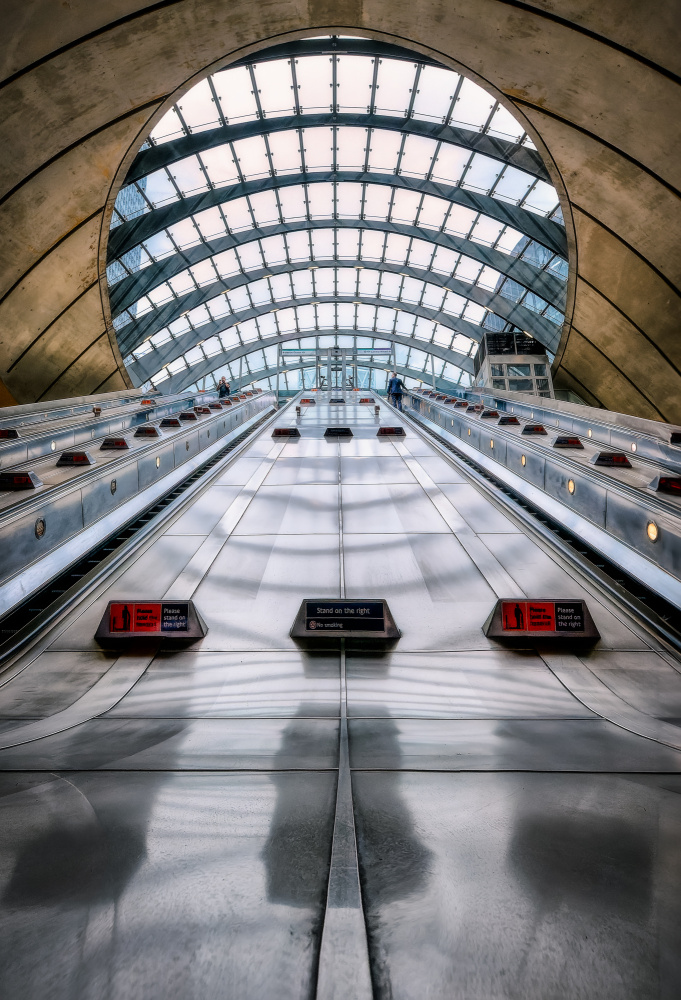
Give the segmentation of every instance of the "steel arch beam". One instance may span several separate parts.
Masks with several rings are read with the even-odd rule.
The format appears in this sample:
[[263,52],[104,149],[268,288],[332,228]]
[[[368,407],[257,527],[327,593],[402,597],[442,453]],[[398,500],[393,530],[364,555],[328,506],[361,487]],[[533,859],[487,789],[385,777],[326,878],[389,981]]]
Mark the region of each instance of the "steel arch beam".
[[214,189],[184,198],[123,223],[110,231],[108,243],[108,262],[113,261],[156,233],[192,215],[242,197],[276,189],[317,183],[348,182],[380,184],[435,196],[481,213],[504,224],[509,225],[564,257],[568,256],[565,228],[551,220],[495,198],[458,187],[397,174],[357,171],[307,171],[302,173],[266,177]]
[[[378,231],[426,241],[469,257],[484,265],[490,266],[540,295],[561,311],[565,305],[565,282],[547,271],[525,261],[471,240],[404,224],[354,219],[316,219],[309,222],[285,223],[207,240],[180,253],[175,253],[124,278],[109,288],[109,293],[112,315],[116,316],[153,288],[191,266],[231,249],[238,248],[260,239],[302,231],[326,229]],[[408,272],[411,276],[436,283],[443,282],[443,275],[419,267],[363,259],[360,266],[395,272]],[[281,273],[286,270],[304,268],[312,264],[319,267],[338,266],[358,266],[347,258],[336,260],[310,258],[309,261],[275,265],[257,272],[261,276],[265,273]],[[231,289],[255,279],[248,273],[229,278]]]
[[[477,341],[481,340],[482,328],[470,322],[426,306],[397,299],[360,295],[314,295],[276,300],[236,313],[231,313],[224,329],[271,312],[303,305],[340,303],[359,304],[390,308],[427,319]],[[492,311],[501,318],[525,331],[529,331],[554,354],[560,337],[560,328],[544,317],[493,292],[451,279],[447,287],[455,294]],[[172,300],[166,305],[121,329],[118,336],[121,350],[125,355],[185,313],[213,299],[230,287],[226,281],[219,281]]]
[[[284,334],[242,344],[236,346],[213,356],[172,377],[171,381],[189,372],[200,371],[199,378],[222,366],[261,350],[265,350],[269,347],[300,340],[313,340],[318,336],[338,335],[386,341],[434,355],[444,362],[452,364],[469,373],[473,373],[474,369],[472,358],[430,342],[422,341],[397,334],[350,329],[329,329],[300,333],[296,332]],[[178,356],[164,350],[171,347],[172,343],[164,345],[127,367],[129,371],[140,386],[151,378],[163,367]],[[204,341],[201,337],[192,347]],[[180,391],[173,388],[167,391]],[[183,385],[191,384],[191,380]]]
[[[240,380],[237,378],[232,380],[231,386],[234,392],[263,379],[276,377],[277,368],[271,367],[250,374]],[[430,384],[430,380],[425,372],[395,363],[394,368],[398,373],[415,379]],[[462,387],[445,379],[436,376],[435,381],[436,387],[448,392],[463,391],[468,387]],[[156,387],[165,394],[183,390],[174,389],[174,377]],[[313,367],[308,362],[287,365],[286,372],[294,371]],[[377,365],[368,363],[358,366],[376,371],[386,371]],[[200,374],[199,378],[205,377],[212,372],[207,372],[205,376]]]
[[303,114],[261,119],[217,127],[194,133],[141,150],[137,155],[126,177],[126,183],[130,183],[184,158],[227,143],[247,138],[278,132],[317,127],[355,127],[392,131],[424,137],[464,148],[472,153],[478,152],[520,169],[552,185],[550,176],[538,152],[517,143],[439,123],[374,114],[329,112],[321,114]]

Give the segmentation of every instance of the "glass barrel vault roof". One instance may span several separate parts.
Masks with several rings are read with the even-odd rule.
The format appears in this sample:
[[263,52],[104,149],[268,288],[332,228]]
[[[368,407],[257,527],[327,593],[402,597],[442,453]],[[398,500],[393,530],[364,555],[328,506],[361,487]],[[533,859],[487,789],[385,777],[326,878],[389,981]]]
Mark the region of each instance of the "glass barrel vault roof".
[[[328,38],[282,46],[202,80],[163,116],[139,151],[112,211],[107,273],[114,328],[130,375],[137,384],[173,391],[227,374],[233,382],[267,381],[276,365],[277,346],[393,346],[397,366],[411,379],[435,372],[447,384],[468,385],[473,355],[484,330],[524,329],[554,352],[560,339],[568,268],[564,227],[558,198],[537,151],[521,125],[489,93],[461,75],[398,49],[365,40]],[[311,367],[287,351],[288,376],[296,387],[310,384]],[[371,363],[359,375],[369,385]]]

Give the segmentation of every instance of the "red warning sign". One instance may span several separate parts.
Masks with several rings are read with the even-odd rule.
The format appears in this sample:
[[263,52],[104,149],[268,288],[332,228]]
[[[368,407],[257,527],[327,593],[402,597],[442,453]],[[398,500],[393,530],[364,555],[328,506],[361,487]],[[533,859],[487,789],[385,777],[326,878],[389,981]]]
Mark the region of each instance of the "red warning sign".
[[136,632],[140,633],[161,632],[161,603],[152,603],[114,603],[110,605],[110,612],[109,631],[124,633]]
[[556,632],[555,607],[555,602],[529,602],[502,602],[502,627],[504,631],[535,632]]

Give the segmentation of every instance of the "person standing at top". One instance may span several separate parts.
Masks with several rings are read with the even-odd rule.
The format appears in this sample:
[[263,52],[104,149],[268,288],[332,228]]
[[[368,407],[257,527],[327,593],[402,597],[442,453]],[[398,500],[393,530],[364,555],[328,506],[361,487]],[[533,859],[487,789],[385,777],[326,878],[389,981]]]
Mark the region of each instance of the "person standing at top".
[[393,372],[388,383],[387,389],[389,400],[400,412],[403,408],[402,403],[402,397],[403,393],[406,389],[406,387],[395,371]]
[[226,378],[223,376],[220,380],[218,386],[219,398],[224,398],[230,395],[230,385],[226,382]]

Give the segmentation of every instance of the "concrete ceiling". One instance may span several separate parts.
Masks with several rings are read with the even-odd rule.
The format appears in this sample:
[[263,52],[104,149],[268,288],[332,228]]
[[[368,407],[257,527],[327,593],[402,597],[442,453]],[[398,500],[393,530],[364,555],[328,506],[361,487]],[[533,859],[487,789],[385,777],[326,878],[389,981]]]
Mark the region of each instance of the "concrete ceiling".
[[534,0],[269,0],[264,4],[246,0],[108,0],[104,5],[85,0],[4,0],[0,68],[0,234],[0,405],[118,389],[129,383],[108,319],[108,304],[102,276],[110,207],[137,148],[162,110],[207,71],[274,43],[315,33],[367,34],[412,47],[466,73],[503,98],[532,128],[563,200],[571,252],[568,318],[555,364],[556,386],[572,388],[587,402],[638,415],[681,423],[681,137],[677,125],[681,76],[681,0],[659,0],[653,5],[630,0]]

